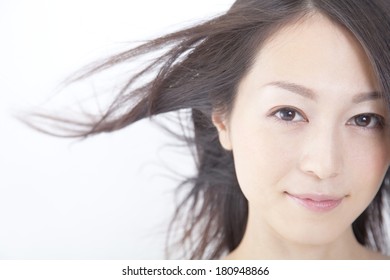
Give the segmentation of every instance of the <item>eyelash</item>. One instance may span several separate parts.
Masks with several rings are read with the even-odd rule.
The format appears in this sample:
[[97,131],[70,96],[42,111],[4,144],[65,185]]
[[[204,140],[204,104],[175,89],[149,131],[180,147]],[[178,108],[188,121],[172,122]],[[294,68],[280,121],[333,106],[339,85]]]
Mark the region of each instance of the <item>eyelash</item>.
[[[385,121],[384,117],[374,113],[364,113],[355,116],[349,119],[346,124],[349,125],[355,126],[361,129],[369,130],[376,129],[383,129],[385,126]],[[277,119],[277,120],[289,125],[298,123],[303,122],[310,122],[307,118],[301,111],[296,108],[292,107],[282,107],[275,110],[269,115]],[[365,126],[358,125],[356,122],[359,117],[362,118],[369,118],[369,125]],[[283,119],[282,113],[286,113],[290,115],[294,119],[288,120]],[[300,120],[294,120],[298,116]],[[374,120],[374,126],[370,125]],[[353,121],[356,124],[352,124]]]
[[[293,124],[299,122],[308,122],[308,120],[304,115],[304,114],[300,112],[301,111],[297,109],[292,107],[281,107],[283,108],[279,108],[271,113],[270,116],[272,116],[276,118],[278,120],[287,124]],[[281,116],[280,115],[284,111],[289,113],[293,113],[294,118],[295,120],[296,115],[299,115],[302,120],[297,121],[291,120],[286,120]],[[279,114],[279,117],[278,115]]]
[[[355,116],[352,118],[351,118],[355,123],[355,124],[351,124],[351,122],[352,121],[348,120],[347,125],[353,125],[360,127],[358,128],[367,129],[378,129],[382,130],[385,126],[385,118],[377,114],[371,113],[363,113],[365,114],[360,114]],[[370,121],[369,123],[371,123],[372,118],[373,119],[375,120],[374,124],[375,125],[370,127],[368,126],[360,126],[356,124],[356,121],[358,117],[368,117]]]

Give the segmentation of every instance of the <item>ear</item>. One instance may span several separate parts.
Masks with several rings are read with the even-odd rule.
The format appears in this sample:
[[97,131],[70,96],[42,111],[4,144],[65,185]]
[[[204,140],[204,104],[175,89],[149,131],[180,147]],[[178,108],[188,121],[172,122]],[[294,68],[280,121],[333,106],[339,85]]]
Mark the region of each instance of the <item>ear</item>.
[[227,150],[232,150],[231,140],[230,137],[230,133],[227,120],[225,116],[221,113],[213,112],[212,115],[212,121],[214,125],[217,129],[218,130],[219,140],[223,148]]

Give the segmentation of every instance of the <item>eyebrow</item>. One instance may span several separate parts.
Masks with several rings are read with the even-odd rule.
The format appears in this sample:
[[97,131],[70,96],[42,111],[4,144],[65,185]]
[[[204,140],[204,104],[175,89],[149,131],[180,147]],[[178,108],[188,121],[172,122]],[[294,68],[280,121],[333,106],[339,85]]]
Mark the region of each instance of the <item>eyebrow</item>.
[[[295,83],[283,81],[272,81],[274,82],[267,83],[266,86],[275,86],[286,90],[304,97],[315,101],[317,100],[317,96],[314,90],[313,90],[302,85],[297,84]],[[364,93],[360,93],[356,95],[352,98],[352,102],[356,104],[359,103],[375,100],[383,98],[383,96],[380,92],[374,91],[370,92]]]

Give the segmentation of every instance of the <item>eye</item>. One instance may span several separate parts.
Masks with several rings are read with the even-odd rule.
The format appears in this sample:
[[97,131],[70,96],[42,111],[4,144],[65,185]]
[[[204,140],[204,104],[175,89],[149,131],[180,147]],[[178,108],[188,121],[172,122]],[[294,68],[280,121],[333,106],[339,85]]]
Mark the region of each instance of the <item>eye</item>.
[[347,123],[348,125],[352,125],[364,128],[372,129],[377,128],[383,128],[385,122],[383,117],[379,115],[370,113],[366,113],[368,114],[362,114],[352,117]]
[[300,113],[296,109],[289,107],[283,107],[285,108],[281,108],[276,111],[272,113],[272,115],[283,121],[290,122],[298,122],[307,121],[307,119]]

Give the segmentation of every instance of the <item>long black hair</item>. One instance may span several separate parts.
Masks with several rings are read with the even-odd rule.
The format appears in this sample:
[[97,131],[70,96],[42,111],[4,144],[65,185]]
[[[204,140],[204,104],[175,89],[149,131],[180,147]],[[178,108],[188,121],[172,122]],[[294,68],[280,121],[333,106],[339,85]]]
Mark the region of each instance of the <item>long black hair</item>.
[[[123,128],[139,120],[163,113],[185,109],[190,114],[193,125],[193,135],[182,138],[196,151],[195,156],[197,171],[196,176],[186,179],[181,185],[179,189],[185,192],[185,196],[177,208],[171,226],[173,230],[176,221],[186,221],[179,243],[189,249],[189,257],[193,259],[207,258],[216,259],[235,249],[242,240],[248,218],[248,205],[237,181],[232,153],[223,149],[218,139],[218,133],[211,120],[212,112],[217,111],[229,114],[232,108],[239,83],[251,67],[256,54],[269,36],[287,24],[314,13],[321,13],[352,33],[361,44],[371,62],[386,103],[390,109],[390,2],[383,0],[362,1],[350,0],[237,0],[227,12],[199,25],[163,36],[111,57],[87,69],[72,81],[80,80],[117,65],[130,62],[134,59],[154,53],[160,54],[137,72],[130,74],[126,83],[121,89],[103,114],[87,121],[36,113],[35,116],[51,121],[65,133],[59,136],[85,137],[104,132],[112,132]],[[372,203],[357,219],[353,224],[353,231],[358,241],[365,246],[387,253],[388,247],[384,225],[384,215],[389,213],[388,205],[390,189],[386,175],[384,182]],[[54,133],[37,125],[33,120],[29,124],[48,133]]]

